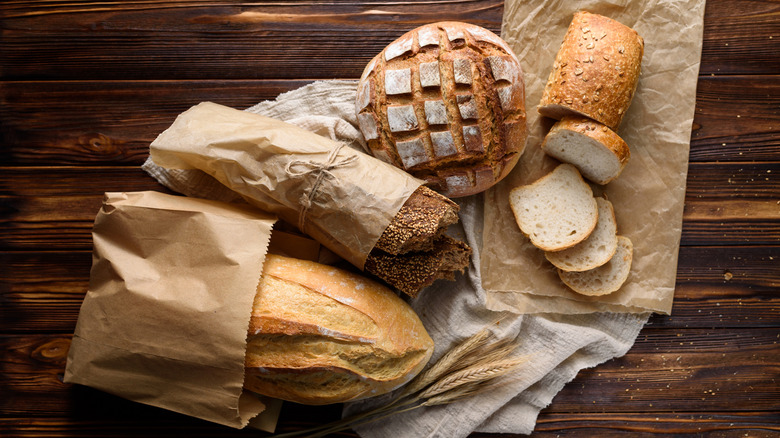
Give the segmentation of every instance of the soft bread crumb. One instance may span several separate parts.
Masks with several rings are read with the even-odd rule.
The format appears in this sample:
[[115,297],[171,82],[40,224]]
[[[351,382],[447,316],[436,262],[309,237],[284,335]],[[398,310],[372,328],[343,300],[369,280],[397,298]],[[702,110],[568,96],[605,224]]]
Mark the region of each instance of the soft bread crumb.
[[591,188],[584,180],[574,165],[564,163],[555,168],[552,172],[531,184],[514,188],[510,193],[510,205],[518,225],[523,233],[528,236],[534,246],[546,251],[558,251],[569,248],[585,240],[596,227],[598,216],[598,207]]
[[618,246],[614,256],[605,264],[597,268],[591,270],[580,272],[569,272],[558,269],[558,274],[561,280],[574,291],[584,295],[595,296],[605,295],[615,292],[624,284],[628,277],[630,272],[633,256],[633,246],[631,240],[624,236],[618,236]]
[[545,258],[558,268],[567,271],[584,271],[596,268],[605,264],[611,259],[617,248],[617,226],[612,203],[603,198],[597,198],[598,210],[598,220],[596,228],[586,240],[570,248],[561,251],[545,253]]
[[575,165],[583,176],[592,182],[602,185],[609,183],[620,175],[630,156],[629,148],[623,139],[615,132],[599,122],[580,117],[564,117],[552,127],[543,142],[541,147],[546,154],[566,163]]

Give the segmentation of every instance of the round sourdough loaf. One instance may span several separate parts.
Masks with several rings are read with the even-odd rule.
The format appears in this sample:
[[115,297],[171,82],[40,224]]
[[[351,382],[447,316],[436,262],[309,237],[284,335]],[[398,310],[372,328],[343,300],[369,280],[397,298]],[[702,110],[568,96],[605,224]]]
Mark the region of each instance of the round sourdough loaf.
[[367,65],[358,84],[356,110],[359,126],[373,155],[427,181],[432,188],[449,197],[460,197],[482,192],[506,176],[517,162],[524,149],[527,135],[523,72],[518,60],[507,44],[495,34],[479,26],[458,22],[439,22],[422,26],[405,34],[390,44]]
[[344,402],[386,393],[406,383],[422,370],[433,352],[433,342],[413,309],[388,288],[354,273],[318,263],[269,254],[266,258],[253,307],[248,330],[244,388],[257,393],[298,403],[316,405]]
[[559,119],[566,115],[583,115],[605,124],[611,129],[616,130],[631,103],[638,82],[644,47],[643,39],[632,29],[610,18],[586,12],[578,12],[574,16],[558,52],[537,110],[543,116]]

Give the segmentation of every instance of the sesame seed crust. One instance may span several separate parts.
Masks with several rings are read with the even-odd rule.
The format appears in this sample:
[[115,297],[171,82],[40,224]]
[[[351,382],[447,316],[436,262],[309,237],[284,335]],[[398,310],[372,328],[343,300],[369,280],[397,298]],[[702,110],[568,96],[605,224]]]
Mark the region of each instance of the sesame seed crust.
[[366,260],[365,267],[366,272],[374,275],[392,287],[405,294],[414,297],[423,289],[440,279],[453,280],[456,272],[463,272],[470,262],[471,248],[465,243],[452,238],[446,235],[442,235],[434,239],[432,250],[421,252],[410,252],[400,255],[394,255],[376,249],[371,252]]
[[457,204],[445,197],[424,186],[420,186],[407,200],[380,237],[375,248],[394,255],[402,254],[412,251],[425,251],[433,249],[433,240],[442,234],[448,226],[457,222],[459,208]]

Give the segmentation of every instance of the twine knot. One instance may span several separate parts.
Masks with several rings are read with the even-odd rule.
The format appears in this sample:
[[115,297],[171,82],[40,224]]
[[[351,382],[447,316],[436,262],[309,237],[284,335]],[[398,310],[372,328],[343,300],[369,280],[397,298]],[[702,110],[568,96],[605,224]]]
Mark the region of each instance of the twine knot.
[[309,174],[316,174],[316,178],[309,191],[302,194],[299,202],[301,206],[298,221],[298,228],[304,233],[305,219],[306,215],[312,204],[312,201],[323,180],[326,175],[333,176],[331,170],[350,164],[359,159],[357,155],[352,155],[341,160],[337,161],[338,154],[342,148],[346,146],[344,143],[339,143],[339,145],[331,150],[324,162],[320,162],[312,160],[293,160],[287,163],[285,170],[286,173],[293,176],[303,176]]

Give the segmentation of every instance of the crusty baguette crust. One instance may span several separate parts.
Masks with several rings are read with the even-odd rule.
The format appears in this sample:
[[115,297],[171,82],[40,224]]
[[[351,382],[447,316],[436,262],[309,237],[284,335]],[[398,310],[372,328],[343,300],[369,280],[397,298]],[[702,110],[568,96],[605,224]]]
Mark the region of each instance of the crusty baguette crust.
[[[630,149],[624,140],[614,131],[607,126],[594,120],[578,116],[564,116],[560,121],[556,122],[545,137],[541,147],[545,153],[557,159],[575,165],[584,177],[595,183],[602,185],[609,183],[619,176],[630,158]],[[581,162],[577,162],[566,157],[551,146],[557,136],[566,135],[572,133],[581,135],[592,140],[614,158],[615,171],[607,173],[593,169]],[[571,141],[567,141],[569,148],[577,147]]]
[[574,15],[555,60],[537,110],[543,116],[559,119],[566,115],[582,115],[598,121],[616,131],[629,107],[637,86],[644,49],[643,39],[632,29],[610,18],[586,12],[579,12]]
[[437,22],[411,30],[390,44],[367,65],[358,84],[356,112],[360,128],[373,155],[427,181],[429,186],[449,197],[461,197],[484,191],[506,176],[515,165],[524,149],[527,135],[523,71],[517,58],[505,42],[488,30],[471,24],[458,22]]
[[388,392],[407,382],[423,368],[433,351],[433,342],[413,310],[388,288],[357,274],[317,263],[269,254],[266,258],[248,330],[248,344],[245,362],[245,389],[265,395],[304,404],[324,404],[345,402]]

